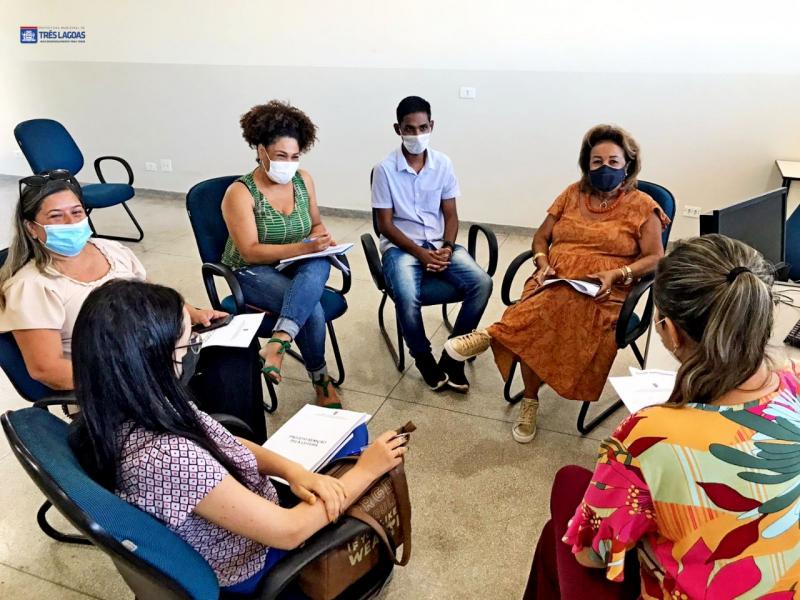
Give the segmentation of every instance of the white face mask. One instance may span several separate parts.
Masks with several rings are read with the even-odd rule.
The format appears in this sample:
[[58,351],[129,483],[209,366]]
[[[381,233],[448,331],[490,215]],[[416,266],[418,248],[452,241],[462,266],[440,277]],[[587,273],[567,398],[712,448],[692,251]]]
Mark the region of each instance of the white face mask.
[[261,165],[267,177],[274,182],[278,184],[285,184],[291,181],[299,167],[299,161],[276,161],[269,159],[270,165],[268,171],[262,161]]
[[428,147],[431,134],[427,133],[414,136],[402,136],[402,141],[403,145],[408,152],[415,155],[424,153]]

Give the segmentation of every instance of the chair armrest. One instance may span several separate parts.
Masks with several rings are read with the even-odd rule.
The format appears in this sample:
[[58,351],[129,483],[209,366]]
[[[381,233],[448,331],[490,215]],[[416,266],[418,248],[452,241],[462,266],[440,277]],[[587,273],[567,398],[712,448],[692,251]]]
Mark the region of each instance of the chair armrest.
[[221,305],[215,282],[214,277],[222,277],[230,289],[235,301],[237,314],[244,313],[246,308],[243,294],[240,285],[233,272],[229,267],[221,263],[204,263],[201,268],[203,282],[213,310],[221,310]]
[[33,406],[48,411],[50,406],[60,406],[64,415],[65,416],[71,419],[76,413],[70,414],[68,407],[71,406],[79,407],[75,396],[74,391],[64,391],[45,397],[33,402]]
[[617,322],[616,331],[616,341],[618,348],[624,348],[634,341],[646,332],[650,325],[652,319],[653,305],[652,293],[649,295],[645,309],[638,326],[633,332],[628,333],[628,324],[642,296],[649,291],[654,281],[654,275],[651,274],[644,277],[634,285],[624,302]]
[[502,282],[501,291],[501,300],[506,306],[510,306],[518,301],[518,299],[514,300],[510,299],[510,291],[518,271],[522,266],[532,258],[533,254],[533,250],[528,250],[523,252],[513,259],[506,271]]
[[360,535],[373,533],[372,528],[353,517],[345,516],[336,523],[329,525],[312,536],[304,545],[288,554],[275,565],[263,578],[263,585],[258,596],[259,600],[271,600],[278,597],[288,584],[292,582],[304,567],[327,552],[344,544],[350,540]]
[[232,435],[253,441],[254,435],[251,427],[241,419],[232,415],[221,413],[212,413],[208,415],[220,424]]
[[101,183],[107,183],[101,171],[100,163],[105,160],[113,160],[119,162],[125,169],[128,175],[128,185],[133,185],[134,177],[131,166],[123,158],[114,156],[104,156],[97,158],[94,162],[94,168],[98,178]]
[[474,224],[470,226],[468,233],[468,252],[475,260],[478,233],[482,233],[486,240],[488,246],[489,256],[489,262],[486,271],[490,277],[494,275],[496,271],[498,260],[498,244],[496,236],[492,230],[487,227],[478,224]]
[[346,255],[342,254],[335,257],[349,270],[347,272],[339,270],[342,274],[342,284],[340,290],[332,286],[325,286],[329,289],[344,295],[348,293],[351,288],[352,280],[351,270],[349,262]]
[[384,291],[386,286],[383,274],[381,259],[372,234],[366,233],[360,237],[370,273],[376,286],[380,291]]

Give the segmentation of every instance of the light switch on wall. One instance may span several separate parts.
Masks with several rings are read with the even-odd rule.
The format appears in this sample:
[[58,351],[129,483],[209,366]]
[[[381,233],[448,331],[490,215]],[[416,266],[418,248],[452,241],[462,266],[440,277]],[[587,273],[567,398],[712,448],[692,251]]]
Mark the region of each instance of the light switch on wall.
[[462,99],[476,99],[476,88],[472,87],[462,86],[459,90],[459,97]]

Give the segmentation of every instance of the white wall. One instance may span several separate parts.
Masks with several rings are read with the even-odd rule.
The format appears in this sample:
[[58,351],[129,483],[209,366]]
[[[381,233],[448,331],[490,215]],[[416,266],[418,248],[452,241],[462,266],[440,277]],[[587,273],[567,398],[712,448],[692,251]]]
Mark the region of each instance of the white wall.
[[[412,0],[391,6],[371,1],[225,2],[55,2],[6,0],[0,15],[3,25],[0,68],[4,91],[0,97],[0,172],[22,174],[28,171],[23,159],[14,156],[13,124],[30,117],[47,116],[63,121],[90,160],[103,152],[123,155],[134,165],[138,186],[179,191],[206,177],[244,171],[252,166],[252,154],[240,137],[237,118],[252,105],[270,98],[288,99],[308,112],[320,127],[320,142],[302,162],[315,175],[322,205],[361,209],[368,208],[367,170],[398,142],[391,129],[394,106],[405,94],[420,94],[432,101],[435,121],[434,146],[452,156],[462,183],[461,216],[470,220],[536,226],[552,198],[576,176],[577,146],[585,129],[600,121],[616,122],[628,128],[643,146],[643,177],[667,185],[682,203],[707,208],[724,205],[779,185],[774,158],[800,159],[800,48],[786,24],[800,16],[794,2],[707,1],[701,6],[682,0],[659,6],[627,0],[590,6],[580,0],[501,0],[492,3]],[[84,26],[86,44],[21,46],[18,41],[18,26],[35,24]],[[145,173],[144,162],[172,158],[174,173]],[[678,217],[674,235],[696,234],[697,220]],[[459,100],[460,85],[476,86],[477,100]],[[92,180],[91,168],[81,172],[81,179]]]

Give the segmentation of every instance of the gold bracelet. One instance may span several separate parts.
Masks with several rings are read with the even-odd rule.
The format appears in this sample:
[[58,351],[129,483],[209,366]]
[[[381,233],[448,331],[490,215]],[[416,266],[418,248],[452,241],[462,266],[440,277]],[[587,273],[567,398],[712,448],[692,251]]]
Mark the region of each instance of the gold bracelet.
[[626,275],[623,283],[627,286],[631,285],[633,282],[634,276],[633,278],[633,273],[632,269],[628,266],[627,265],[622,268],[625,270]]
[[537,258],[542,257],[543,257],[547,258],[547,254],[543,252],[537,252],[533,255],[532,260],[536,265],[536,262]]

